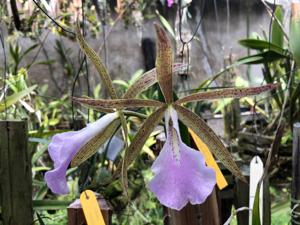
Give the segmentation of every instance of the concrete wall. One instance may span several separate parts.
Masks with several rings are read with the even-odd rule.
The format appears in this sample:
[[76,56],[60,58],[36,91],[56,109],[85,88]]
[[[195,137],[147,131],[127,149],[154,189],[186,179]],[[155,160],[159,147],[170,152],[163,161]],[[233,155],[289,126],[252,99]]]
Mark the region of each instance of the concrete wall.
[[[263,29],[268,32],[268,28],[270,20],[262,5],[257,3],[257,1],[251,1],[250,5],[246,5],[245,1],[229,1],[230,5],[230,13],[228,18],[228,10],[225,0],[219,0],[217,15],[211,0],[207,3],[203,22],[197,34],[198,40],[192,42],[190,46],[191,74],[188,83],[189,88],[197,87],[201,82],[222,69],[224,65],[224,57],[231,53],[237,57],[246,56],[246,50],[237,44],[238,40],[246,37],[247,33],[247,12],[249,13],[250,25],[250,32],[255,31],[261,34]],[[142,30],[132,25],[127,27],[120,21],[113,29],[107,41],[107,66],[113,79],[119,79],[128,80],[136,70],[144,68],[144,60],[141,47],[141,39],[146,37],[155,40],[155,34],[153,24],[154,20],[143,21]],[[68,59],[73,65],[72,67],[77,70],[79,66],[79,56],[80,51],[76,42],[64,37],[56,35],[50,32],[47,37],[44,47],[50,58],[55,60],[53,66],[54,72],[53,76],[62,90],[70,92],[72,77],[66,77],[60,56],[55,49],[55,43],[58,39],[68,53]],[[50,76],[48,66],[44,65],[33,65],[29,71],[29,75],[33,82],[50,85],[49,94],[59,94]],[[196,22],[200,17],[200,5],[195,3],[192,12],[194,20],[189,20],[188,24],[183,26],[185,31],[195,30]],[[18,37],[17,40],[24,50],[37,41],[24,37]],[[87,36],[88,41],[94,49],[98,49],[103,42],[101,37],[94,38]],[[90,71],[90,81],[93,86],[100,81],[93,67],[89,65]],[[35,56],[37,49],[27,56],[23,63],[25,64],[31,61]],[[176,24],[174,17],[174,10],[168,9],[170,13],[164,13]],[[38,56],[38,60],[45,60],[45,56],[42,50]],[[259,77],[261,72],[259,67],[252,70]],[[41,41],[44,39],[48,31],[45,30],[40,37]],[[245,70],[242,66],[238,71],[239,74],[244,74]],[[83,90],[85,92],[86,86],[81,78]],[[1,62],[3,62],[3,54],[1,54]],[[103,50],[101,54],[103,58]],[[78,93],[82,91],[78,89]],[[49,27],[54,25],[49,24]]]

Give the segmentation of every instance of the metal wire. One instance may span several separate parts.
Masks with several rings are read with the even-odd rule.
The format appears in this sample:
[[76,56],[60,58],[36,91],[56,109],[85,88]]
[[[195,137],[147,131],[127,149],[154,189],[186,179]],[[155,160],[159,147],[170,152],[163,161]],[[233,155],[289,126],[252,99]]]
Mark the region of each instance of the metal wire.
[[[84,61],[86,74],[87,93],[88,96],[92,95],[91,94],[89,79],[89,72],[87,60],[87,57],[84,57]],[[85,12],[84,10],[85,0],[82,0],[82,8],[81,6],[82,14],[82,31],[84,37],[86,33],[85,30]],[[88,124],[90,121],[90,109],[88,108],[87,115],[88,113],[87,119]],[[73,92],[72,94],[74,94]],[[72,96],[73,98],[73,95]]]
[[[189,49],[189,44],[195,37],[203,21],[204,15],[205,4],[205,0],[202,1],[200,18],[193,33],[191,38],[187,40],[183,40],[182,33],[182,12],[183,14],[182,0],[178,0],[178,6],[179,22],[179,26],[178,31],[179,29],[179,35],[180,41],[182,44],[182,48],[181,53],[182,61],[183,63],[184,54],[184,50],[186,46],[187,48],[187,67],[186,71],[187,75],[189,71],[189,54],[190,56]],[[187,7],[186,5],[185,7]]]
[[75,33],[67,29],[62,26],[54,19],[40,6],[36,0],[32,0],[39,9],[52,21],[55,25],[59,27],[65,32],[74,35],[72,36],[76,36]]

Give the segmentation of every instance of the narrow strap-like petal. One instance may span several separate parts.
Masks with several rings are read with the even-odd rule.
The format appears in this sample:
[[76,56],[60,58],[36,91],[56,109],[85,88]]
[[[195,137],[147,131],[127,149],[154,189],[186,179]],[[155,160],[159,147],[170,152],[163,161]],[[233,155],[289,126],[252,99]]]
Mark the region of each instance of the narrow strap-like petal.
[[116,131],[117,129],[120,125],[120,121],[121,120],[117,119],[113,121],[107,127],[94,137],[90,140],[83,146],[79,150],[74,157],[71,162],[71,167],[75,167],[80,165],[82,163],[88,159],[98,151],[101,145],[105,143]]
[[76,31],[76,37],[79,43],[81,48],[90,60],[91,60],[99,74],[100,77],[105,86],[108,90],[109,93],[112,99],[113,98],[114,99],[118,97],[114,88],[110,77],[106,68],[100,58],[97,54],[88,44],[84,39],[84,38],[81,33],[80,30],[79,24],[77,24]]
[[[163,106],[158,109],[147,118],[139,129],[131,143],[127,150],[126,150],[124,158],[124,171],[126,171],[128,166],[133,162],[138,155],[143,146],[151,133],[155,127],[156,127],[163,117],[167,106]],[[121,173],[122,166],[120,163],[115,174],[118,175]]]
[[156,64],[157,76],[158,82],[164,96],[166,102],[169,103],[173,102],[172,78],[173,60],[173,54],[171,44],[169,38],[168,38],[166,33],[162,27],[156,24],[155,25],[157,37],[157,53]]
[[278,87],[279,84],[269,84],[261,86],[246,88],[228,88],[220,90],[211,91],[195,93],[188,96],[182,98],[176,101],[176,104],[180,104],[190,102],[192,102],[204,100],[209,100],[227,98],[241,98],[243,97],[257,95],[274,89]]
[[[124,95],[123,98],[135,98],[138,94],[147,89],[157,82],[157,73],[156,68],[153,69],[145,73],[131,85]],[[183,70],[188,66],[185,64],[179,63],[175,63],[173,67],[173,75],[178,72]]]
[[94,107],[95,108],[99,107],[109,109],[122,109],[129,108],[148,107],[160,107],[164,105],[165,103],[153,100],[137,99],[112,99],[114,100],[98,99],[80,98],[72,97],[73,101],[78,102],[85,105]]

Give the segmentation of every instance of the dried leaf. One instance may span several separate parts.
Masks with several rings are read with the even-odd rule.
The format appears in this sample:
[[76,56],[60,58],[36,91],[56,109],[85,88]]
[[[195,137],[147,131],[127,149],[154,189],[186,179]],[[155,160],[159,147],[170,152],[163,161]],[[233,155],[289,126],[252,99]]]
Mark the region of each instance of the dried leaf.
[[[157,77],[156,68],[153,69],[145,73],[134,83],[131,85],[124,95],[123,98],[135,98],[138,94],[147,89],[151,86],[157,82]],[[179,63],[175,63],[173,67],[173,74],[174,74],[183,70],[187,67],[186,64]]]
[[185,125],[193,130],[210,149],[215,156],[223,163],[225,167],[241,180],[246,182],[246,180],[241,173],[239,169],[231,155],[221,141],[214,132],[199,116],[187,109],[181,106],[174,104],[173,107],[177,111],[179,118]]
[[79,24],[77,24],[76,35],[76,37],[79,43],[82,50],[93,63],[100,76],[102,81],[105,85],[112,99],[118,98],[116,92],[114,88],[110,77],[107,70],[102,62],[100,58],[97,54],[88,44],[84,39],[84,38],[81,33],[80,30]]
[[217,99],[228,98],[240,98],[248,96],[257,95],[262,93],[268,91],[272,90],[278,87],[280,85],[277,83],[275,84],[269,84],[257,87],[243,88],[230,88],[219,90],[203,92],[196,93],[182,98],[177,101],[176,100],[176,104],[180,104],[189,102],[193,102],[203,100]]
[[109,138],[113,135],[120,125],[120,121],[121,120],[117,119],[113,121],[105,128],[105,129],[94,137],[83,146],[77,153],[71,162],[71,167],[75,167],[78,166],[89,158],[97,152],[102,144],[104,144],[107,140]]
[[172,78],[173,60],[173,54],[171,44],[169,38],[168,38],[166,33],[162,27],[156,24],[155,25],[156,32],[157,38],[157,57],[156,61],[157,79],[163,94],[166,102],[169,103],[173,102]]
[[164,105],[165,103],[153,100],[137,99],[112,99],[114,100],[99,99],[79,98],[73,97],[72,100],[76,102],[96,108],[98,107],[108,109],[122,109],[129,108],[148,107],[160,107]]

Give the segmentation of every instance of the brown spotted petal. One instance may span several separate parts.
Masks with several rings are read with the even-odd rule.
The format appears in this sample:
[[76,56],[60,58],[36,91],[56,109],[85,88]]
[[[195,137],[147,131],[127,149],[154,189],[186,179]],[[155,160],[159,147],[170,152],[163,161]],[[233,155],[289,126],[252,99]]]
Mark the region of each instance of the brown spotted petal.
[[173,54],[171,44],[169,38],[168,38],[166,33],[162,27],[156,24],[155,25],[156,32],[157,38],[157,56],[156,61],[157,79],[160,87],[164,96],[166,102],[169,103],[173,102],[172,83]]
[[90,140],[83,146],[81,148],[76,154],[74,158],[72,159],[71,163],[71,167],[75,167],[80,165],[82,163],[88,159],[98,151],[100,147],[101,146],[114,134],[120,125],[120,121],[121,120],[117,119],[113,121],[103,130]]
[[[157,82],[157,75],[156,68],[153,69],[145,73],[137,80],[131,85],[124,95],[123,98],[135,98],[138,94],[147,89]],[[174,73],[179,72],[187,68],[187,65],[185,64],[179,63],[175,63],[173,67],[173,74],[176,74]]]
[[174,108],[178,114],[179,118],[185,125],[193,130],[201,139],[208,146],[210,146],[210,149],[213,153],[224,165],[227,169],[233,173],[233,175],[246,182],[245,178],[241,173],[239,169],[231,155],[218,137],[214,132],[199,116],[185,108],[181,106],[174,104]]
[[[163,106],[158,109],[147,118],[139,129],[127,150],[125,151],[124,162],[123,171],[126,172],[128,167],[135,159],[138,155],[145,143],[151,133],[161,120],[163,118],[165,110],[166,110],[167,106]],[[122,165],[120,163],[115,174],[118,175],[121,173],[122,169]]]
[[106,89],[107,88],[110,95],[110,97],[114,99],[117,98],[117,95],[112,83],[111,79],[106,68],[102,62],[100,58],[97,54],[88,44],[84,39],[80,31],[79,24],[77,24],[76,35],[76,37],[79,43],[82,50],[92,62],[94,65],[100,76],[102,81],[105,85]]
[[109,109],[121,109],[130,108],[149,107],[160,107],[164,105],[165,103],[153,100],[135,99],[116,99],[110,100],[100,99],[96,99],[80,98],[72,97],[73,101],[95,108],[99,107]]
[[219,90],[203,92],[196,93],[182,98],[176,101],[176,104],[180,104],[190,102],[205,100],[219,99],[226,98],[241,98],[243,97],[257,95],[274,89],[278,87],[280,85],[278,84],[269,84],[257,87],[243,88],[230,88]]

